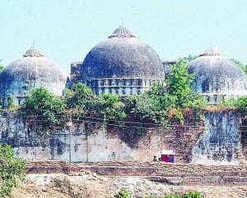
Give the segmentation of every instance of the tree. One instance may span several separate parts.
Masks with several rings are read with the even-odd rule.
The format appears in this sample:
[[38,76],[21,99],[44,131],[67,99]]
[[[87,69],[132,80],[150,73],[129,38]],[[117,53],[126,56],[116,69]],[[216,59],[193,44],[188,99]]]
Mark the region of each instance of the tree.
[[94,99],[94,95],[91,89],[85,85],[80,82],[79,82],[75,84],[74,84],[71,90],[67,92],[66,97],[67,106],[70,108],[76,108],[82,110],[86,110],[88,106],[92,101]]
[[183,109],[186,108],[200,109],[201,107],[205,107],[206,103],[204,97],[194,92],[191,88],[191,84],[195,75],[189,74],[187,68],[187,61],[181,58],[177,63],[172,66],[171,70],[163,84],[154,84],[151,89],[140,96],[130,96],[125,99],[125,111],[130,113],[134,115],[137,119],[141,120],[145,119],[153,122],[158,123],[165,125],[167,124],[167,120],[172,117],[178,120],[183,121],[184,118],[183,113]]
[[15,157],[15,153],[13,149],[8,145],[4,146],[0,145],[0,197],[4,197],[10,194],[12,189],[17,185],[19,181],[23,181],[25,177],[25,166],[26,164],[24,160],[20,158]]
[[197,55],[191,55],[191,54],[187,56],[182,58],[186,63],[187,65],[189,63],[198,57]]
[[95,98],[89,106],[89,108],[88,110],[96,116],[102,118],[106,120],[121,120],[125,118],[126,116],[127,115],[123,112],[124,104],[118,95],[104,94],[96,97]]
[[[29,95],[24,101],[21,107],[25,115],[28,119],[27,120],[32,124],[38,124],[39,130],[36,128],[39,132],[46,132],[46,134],[49,134],[49,132],[53,131],[55,127],[59,126],[63,126],[64,122],[63,121],[63,117],[65,114],[66,105],[64,101],[59,97],[55,96],[48,91],[44,88],[36,88],[30,91],[32,92]],[[39,135],[44,135],[43,133]]]
[[182,59],[180,59],[177,63],[173,65],[171,72],[168,77],[166,82],[168,87],[167,90],[169,95],[174,95],[172,96],[176,97],[176,106],[181,107],[188,101],[188,96],[192,93],[191,84],[194,77],[193,75],[188,73],[186,61],[185,61]]

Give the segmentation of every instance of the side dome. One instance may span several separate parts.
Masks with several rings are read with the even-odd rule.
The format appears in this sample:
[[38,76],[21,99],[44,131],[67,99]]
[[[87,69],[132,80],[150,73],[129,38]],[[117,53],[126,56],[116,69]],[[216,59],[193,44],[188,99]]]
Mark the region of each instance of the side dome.
[[43,55],[39,50],[32,48],[25,52],[22,59],[16,60],[6,67],[4,69],[0,76],[0,85],[1,87],[0,92],[3,105],[4,107],[8,103],[7,101],[10,97],[14,98],[15,103],[20,104],[23,98],[25,98],[29,91],[33,88],[44,87],[52,93],[59,96],[62,95],[63,90],[65,87],[66,79],[66,75],[61,69],[58,65],[48,58]]
[[143,42],[136,38],[136,36],[124,27],[121,26],[115,30],[106,40],[101,42],[93,48],[87,55],[83,63],[81,71],[83,80],[93,79],[114,78],[153,78],[164,79],[164,71],[163,67],[162,62],[157,53],[147,44]]
[[209,49],[202,54],[196,59],[189,63],[188,68],[189,73],[194,73],[195,77],[193,82],[192,87],[195,91],[204,95],[213,96],[215,97],[215,103],[217,96],[222,96],[224,100],[224,96],[236,97],[240,96],[247,95],[247,79],[244,73],[233,61],[222,56],[217,50],[213,49]]

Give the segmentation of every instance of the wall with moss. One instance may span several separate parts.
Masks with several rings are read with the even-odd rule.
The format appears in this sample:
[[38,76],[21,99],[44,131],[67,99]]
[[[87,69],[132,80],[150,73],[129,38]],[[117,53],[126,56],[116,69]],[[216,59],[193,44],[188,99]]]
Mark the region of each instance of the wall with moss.
[[[71,158],[73,162],[87,162],[110,161],[152,161],[154,156],[159,157],[162,150],[173,150],[175,153],[175,162],[182,163],[189,163],[201,158],[205,159],[209,156],[214,156],[214,161],[218,162],[222,162],[222,158],[218,157],[219,151],[226,156],[228,152],[232,157],[223,159],[229,162],[233,159],[237,162],[242,156],[242,141],[239,128],[241,125],[241,115],[237,112],[225,112],[205,112],[204,118],[199,120],[192,114],[187,114],[184,125],[173,122],[172,126],[167,128],[158,127],[145,129],[135,126],[128,126],[104,125],[101,123],[91,123],[87,121],[74,122],[71,131]],[[70,146],[69,129],[64,129],[54,130],[53,134],[49,136],[39,136],[34,129],[28,127],[22,117],[18,115],[2,114],[0,121],[0,143],[13,145],[18,155],[28,160],[34,161],[49,160],[69,160],[70,152]]]

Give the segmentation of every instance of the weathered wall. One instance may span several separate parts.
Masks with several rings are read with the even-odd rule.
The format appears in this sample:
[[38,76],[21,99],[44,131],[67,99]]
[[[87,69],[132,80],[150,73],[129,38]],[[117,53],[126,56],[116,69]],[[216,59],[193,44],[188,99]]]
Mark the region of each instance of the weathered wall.
[[239,128],[241,115],[237,112],[233,112],[205,112],[205,131],[201,138],[199,139],[197,143],[193,149],[193,157],[192,162],[196,163],[205,164],[221,163],[224,164],[230,163],[231,164],[239,164],[238,154],[241,145]]
[[[154,155],[158,155],[160,152],[160,134],[159,130],[147,131],[146,135],[140,138],[135,147],[131,147],[128,143],[121,140],[118,133],[113,132],[112,129],[106,128],[101,124],[97,124],[98,126],[91,128],[84,122],[74,123],[71,133],[71,158],[73,162],[86,162],[107,161],[111,161],[118,160],[116,161],[130,160],[151,161]],[[32,130],[25,126],[23,119],[19,116],[11,116],[7,115],[0,118],[0,125],[1,143],[5,144],[9,144],[13,146],[17,152],[18,155],[28,160],[34,161],[47,160],[69,160],[70,150],[70,144],[69,131],[64,129],[64,130],[55,131],[50,137],[40,137]]]
[[[34,161],[47,160],[69,160],[70,154],[70,144],[71,146],[71,156],[72,162],[88,162],[111,161],[152,161],[154,156],[159,157],[163,149],[171,150],[175,151],[175,162],[182,163],[188,163],[198,161],[195,163],[204,163],[205,161],[212,160],[217,163],[232,162],[238,162],[241,151],[241,145],[239,127],[241,119],[239,113],[229,112],[212,112],[210,113],[205,113],[205,120],[200,122],[192,115],[188,115],[186,120],[184,126],[176,125],[166,129],[162,128],[151,128],[140,131],[144,134],[140,135],[138,127],[131,126],[127,127],[113,126],[105,126],[101,123],[91,124],[87,122],[74,122],[71,132],[71,145],[70,143],[69,132],[66,128],[56,131],[49,137],[41,137],[37,135],[35,131],[26,126],[21,116],[7,115],[2,115],[0,119],[0,127],[1,143],[13,145],[18,155],[28,160]],[[220,152],[224,154],[224,158],[217,157]]]

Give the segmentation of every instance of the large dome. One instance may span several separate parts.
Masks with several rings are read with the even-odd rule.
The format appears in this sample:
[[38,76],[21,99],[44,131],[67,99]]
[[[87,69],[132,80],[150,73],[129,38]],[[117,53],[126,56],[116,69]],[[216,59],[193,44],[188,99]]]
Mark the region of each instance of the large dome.
[[136,38],[136,36],[124,27],[121,26],[115,30],[106,40],[101,42],[92,49],[88,54],[85,59],[83,63],[82,70],[82,76],[84,80],[90,79],[109,78],[136,78],[140,77],[151,78],[164,78],[164,71],[161,60],[158,55],[150,46]]
[[213,49],[209,49],[202,54],[196,59],[189,63],[188,68],[189,73],[194,73],[195,75],[194,82],[193,80],[192,86],[196,92],[201,93],[207,95],[217,95],[234,96],[232,97],[238,96],[247,95],[247,79],[244,73],[233,61],[222,56],[217,50]]
[[0,76],[1,94],[2,99],[13,96],[17,98],[22,98],[26,96],[30,89],[38,87],[43,87],[47,89],[51,92],[56,95],[62,95],[62,92],[65,86],[66,80],[66,74],[62,71],[60,67],[51,60],[41,54],[39,50],[32,48],[27,50],[22,59],[19,59],[13,62],[4,69]]

